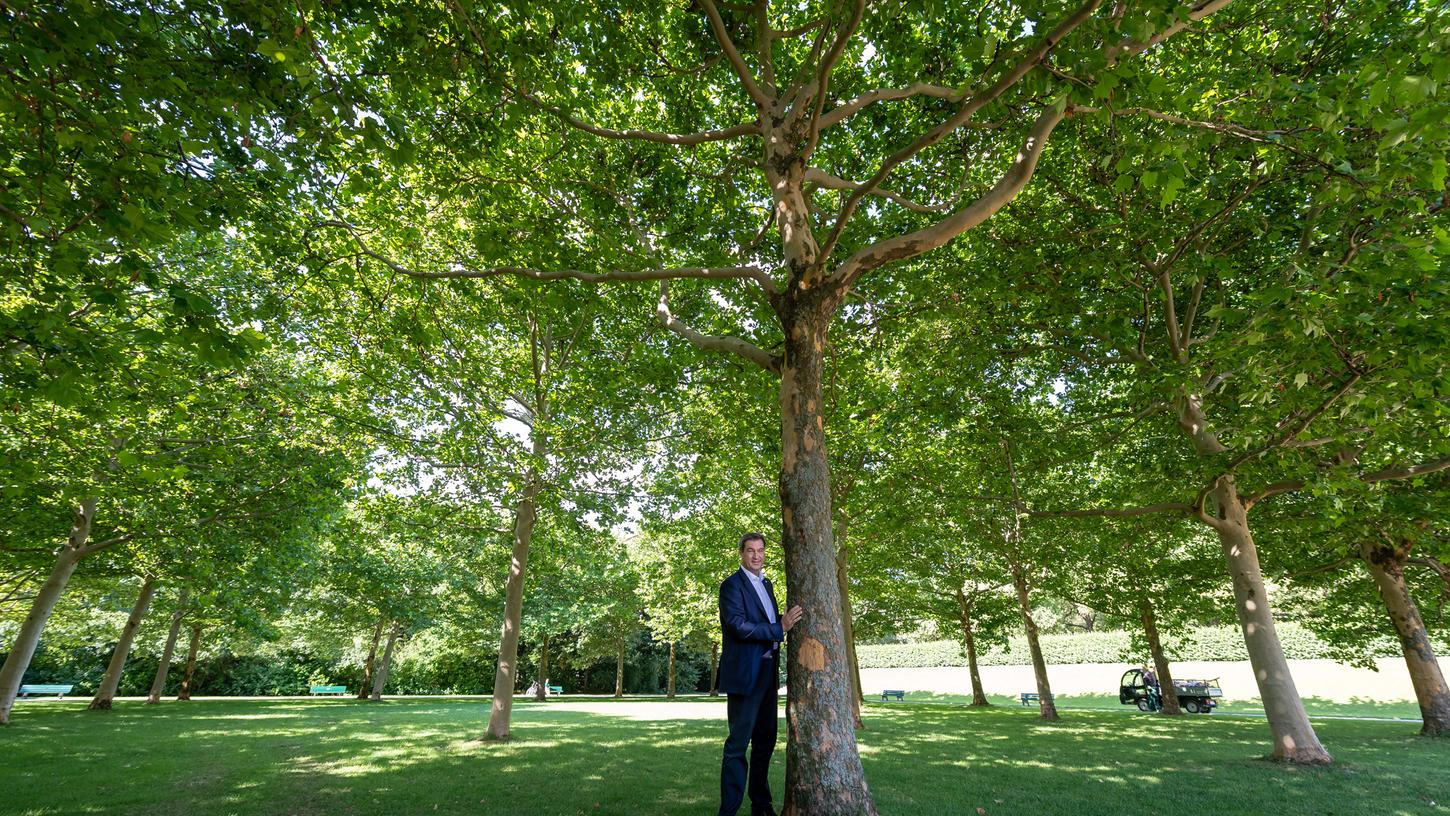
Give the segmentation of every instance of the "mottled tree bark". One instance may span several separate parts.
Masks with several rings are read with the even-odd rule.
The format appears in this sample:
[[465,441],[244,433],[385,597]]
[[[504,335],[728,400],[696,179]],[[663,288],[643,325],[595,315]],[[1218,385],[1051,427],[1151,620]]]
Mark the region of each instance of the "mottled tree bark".
[[1233,475],[1220,478],[1213,492],[1219,515],[1214,526],[1219,537],[1236,598],[1236,609],[1255,677],[1271,731],[1274,759],[1302,764],[1329,764],[1333,759],[1322,745],[1309,721],[1279,640],[1260,566],[1256,548],[1247,523],[1246,510],[1238,494]]
[[539,658],[537,666],[535,699],[540,702],[546,702],[548,691],[547,687],[549,674],[549,638],[545,636],[541,639]]
[[623,695],[625,658],[626,656],[626,643],[621,639],[617,652],[616,671],[616,680],[614,696],[620,699]]
[[709,688],[709,695],[713,697],[718,695],[718,683],[719,661],[720,644],[712,641],[710,677]]
[[1418,608],[1404,580],[1404,569],[1411,546],[1407,543],[1392,547],[1366,540],[1360,543],[1361,556],[1375,584],[1400,641],[1407,667],[1422,715],[1422,734],[1428,736],[1450,736],[1450,692]]
[[178,701],[190,701],[192,687],[199,649],[200,636],[203,630],[202,624],[198,623],[192,627],[186,665],[182,681],[177,696]]
[[57,552],[55,563],[47,580],[37,593],[3,665],[0,669],[0,724],[7,723],[18,691],[50,616],[84,553],[84,549],[89,539],[97,502],[96,498],[85,498],[76,508],[66,544]]
[[848,678],[851,684],[850,689],[854,727],[860,729],[864,727],[861,716],[863,699],[858,663],[854,643],[854,625],[852,608],[849,593],[849,547],[842,543],[837,556],[837,577],[842,609],[842,622],[848,667]]
[[394,649],[401,632],[401,625],[395,621],[390,629],[389,634],[381,661],[376,670],[371,694],[369,700],[375,702],[380,701],[389,676],[394,653]]
[[536,501],[541,488],[539,475],[531,470],[522,496],[516,508],[513,532],[513,549],[506,587],[506,604],[492,699],[492,704],[486,739],[507,740],[510,735],[511,710],[516,683],[518,647],[522,614],[523,592],[531,538],[537,515]]
[[148,575],[144,580],[137,600],[121,634],[101,683],[89,706],[90,710],[110,710],[137,631],[143,620],[156,591],[156,579]]
[[819,289],[792,286],[784,295],[785,356],[781,371],[782,462],[780,480],[783,521],[782,531],[790,594],[785,606],[802,605],[805,614],[787,639],[788,676],[785,814],[789,816],[859,816],[877,813],[866,783],[856,743],[847,654],[833,540],[829,465],[825,445],[821,373],[829,310]]
[[960,586],[955,593],[959,611],[959,618],[962,629],[965,653],[967,658],[973,694],[971,706],[991,706],[985,694],[979,671],[972,616],[972,603],[966,596]]
[[356,694],[356,700],[368,700],[374,676],[375,666],[378,649],[381,643],[383,631],[386,624],[386,618],[380,618],[377,623],[371,640],[369,652],[365,661],[362,682]]
[[1015,592],[1031,657],[1039,700],[1039,709],[1042,719],[1052,721],[1060,720],[1051,690],[1046,667],[1039,640],[1038,628],[1033,615],[1030,599],[1029,589],[1023,569],[1014,559],[1009,564]]
[[173,614],[167,638],[147,700],[147,704],[158,704],[164,691],[175,647],[186,611],[186,607],[189,597],[189,587],[183,587],[177,601],[177,607]]
[[1170,671],[1170,666],[1161,644],[1154,608],[1146,596],[1140,596],[1139,601],[1140,622],[1144,628],[1145,635],[1160,686],[1162,707],[1160,712],[1169,716],[1181,715],[1182,711]]
[[669,645],[669,652],[667,678],[667,688],[666,690],[667,698],[673,699],[676,695],[676,642],[672,641]]

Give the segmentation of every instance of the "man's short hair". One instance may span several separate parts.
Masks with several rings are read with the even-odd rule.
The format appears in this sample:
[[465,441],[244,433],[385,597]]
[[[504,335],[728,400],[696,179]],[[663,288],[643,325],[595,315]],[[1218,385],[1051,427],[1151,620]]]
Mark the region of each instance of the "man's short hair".
[[755,532],[748,532],[741,536],[739,543],[739,551],[743,552],[747,543],[753,540],[759,540],[764,545],[766,540],[762,534]]

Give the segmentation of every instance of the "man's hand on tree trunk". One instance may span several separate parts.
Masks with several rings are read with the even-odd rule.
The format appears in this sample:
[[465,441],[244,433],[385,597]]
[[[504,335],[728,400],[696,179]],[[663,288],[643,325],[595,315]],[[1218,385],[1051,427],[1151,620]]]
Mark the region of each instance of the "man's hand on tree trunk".
[[803,617],[803,610],[801,606],[797,605],[792,607],[782,616],[781,622],[783,630],[787,632]]

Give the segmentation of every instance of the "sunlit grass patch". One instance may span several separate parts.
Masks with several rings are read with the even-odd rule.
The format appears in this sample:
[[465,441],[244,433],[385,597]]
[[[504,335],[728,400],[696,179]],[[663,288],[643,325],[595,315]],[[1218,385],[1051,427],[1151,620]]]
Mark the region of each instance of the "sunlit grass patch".
[[[488,701],[432,699],[371,704],[348,701],[214,701],[146,706],[123,700],[113,712],[85,712],[83,702],[17,708],[12,727],[0,731],[0,816],[79,814],[529,814],[700,814],[715,810],[725,708],[716,701],[580,700],[516,705],[512,741],[485,741]],[[858,735],[871,789],[883,814],[1053,814],[1080,816],[1103,813],[1165,814],[1429,814],[1450,812],[1450,741],[1417,738],[1414,724],[1325,720],[1319,733],[1339,763],[1329,768],[1298,769],[1261,761],[1270,746],[1263,720],[1209,717],[1167,718],[1107,710],[1066,710],[1061,723],[1044,724],[1031,707],[891,704],[866,706],[866,728]],[[783,752],[778,751],[772,775],[778,795],[783,783]],[[66,784],[53,782],[63,767]]]

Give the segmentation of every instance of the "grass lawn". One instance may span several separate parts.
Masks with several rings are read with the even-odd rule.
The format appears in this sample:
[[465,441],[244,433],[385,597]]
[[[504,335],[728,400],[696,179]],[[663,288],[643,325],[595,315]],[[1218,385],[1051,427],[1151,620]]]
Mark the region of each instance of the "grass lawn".
[[[505,745],[480,741],[490,711],[486,698],[423,698],[369,704],[346,700],[219,700],[149,706],[122,700],[112,712],[85,712],[85,701],[21,701],[9,727],[0,730],[0,814],[302,814],[318,816],[361,814],[705,814],[715,811],[725,706],[715,701],[561,701],[517,703],[514,710],[515,739]],[[1319,733],[1339,764],[1321,769],[1292,768],[1256,759],[1268,751],[1267,725],[1248,718],[1163,718],[1093,710],[1073,711],[1058,725],[1044,723],[1014,704],[984,711],[949,705],[870,705],[860,742],[870,784],[883,814],[1110,814],[1207,816],[1221,814],[1450,814],[1450,741],[1417,738],[1412,724],[1331,720],[1318,723]],[[772,776],[779,799],[784,756],[778,751]]]

